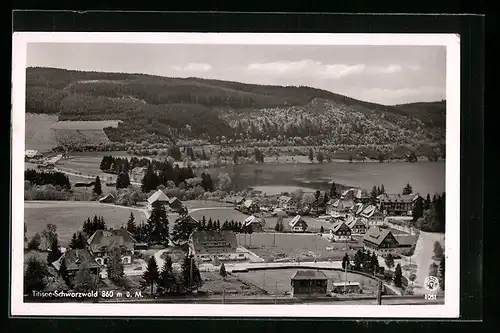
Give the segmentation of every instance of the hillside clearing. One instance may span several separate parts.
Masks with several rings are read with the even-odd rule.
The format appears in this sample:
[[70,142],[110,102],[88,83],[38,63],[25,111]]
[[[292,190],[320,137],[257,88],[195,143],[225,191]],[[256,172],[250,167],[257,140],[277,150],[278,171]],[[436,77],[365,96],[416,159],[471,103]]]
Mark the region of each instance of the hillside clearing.
[[49,114],[38,114],[26,113],[25,120],[25,149],[30,149],[37,150],[41,152],[47,152],[58,146],[55,133],[52,127],[58,120],[58,115]]

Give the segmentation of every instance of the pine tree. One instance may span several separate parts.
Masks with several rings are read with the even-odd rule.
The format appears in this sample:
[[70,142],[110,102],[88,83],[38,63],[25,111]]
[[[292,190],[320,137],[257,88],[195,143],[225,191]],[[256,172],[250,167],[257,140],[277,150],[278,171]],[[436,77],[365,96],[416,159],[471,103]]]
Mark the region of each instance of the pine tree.
[[190,291],[197,290],[203,284],[200,273],[194,261],[194,257],[187,255],[184,259],[182,266],[182,285],[186,291]]
[[441,245],[437,240],[434,244],[434,250],[433,248],[434,255],[433,259],[440,261],[442,257],[443,259],[444,253],[444,251]]
[[85,236],[82,232],[78,231],[77,234],[77,238],[76,247],[77,245],[76,249],[82,249],[86,248],[87,244],[87,240]]
[[394,259],[391,253],[389,253],[385,258],[385,263],[388,268],[391,269],[394,267]]
[[61,264],[59,269],[59,273],[62,279],[65,281],[66,285],[70,286],[70,284],[68,272],[65,259],[64,258],[61,260]]
[[77,233],[74,233],[69,244],[69,248],[71,249],[75,249],[79,248],[77,246],[78,244]]
[[128,219],[127,224],[126,228],[129,233],[134,234],[136,233],[136,231],[135,217],[132,211],[130,214],[129,221]]
[[126,188],[131,184],[130,181],[129,174],[123,171],[119,173],[117,177],[116,186],[117,189]]
[[155,189],[159,184],[160,186],[160,180],[154,171],[152,163],[149,163],[146,171],[144,176],[142,180],[141,189],[144,193],[147,193]]
[[97,176],[94,183],[93,193],[97,194],[99,197],[102,193],[102,191],[101,184],[99,176]]
[[431,205],[431,201],[430,196],[431,195],[427,194],[424,205],[424,210],[426,210],[430,209]]
[[438,273],[437,273],[441,289],[442,290],[444,291],[445,289],[445,256],[441,257],[438,268]]
[[119,246],[113,246],[108,249],[108,263],[107,268],[108,276],[111,280],[116,282],[120,282],[124,276],[124,267],[121,256],[122,251]]
[[423,216],[424,208],[424,203],[423,198],[419,197],[416,200],[412,213],[413,221],[417,221],[419,218]]
[[187,241],[194,230],[195,228],[192,223],[191,221],[192,221],[191,217],[187,215],[183,215],[185,216],[180,216],[176,221],[176,223],[173,230],[171,240],[175,243],[179,245],[180,245],[179,241],[183,242]]
[[371,266],[374,274],[378,271],[379,267],[379,264],[377,255],[373,251],[371,258]]
[[342,263],[342,267],[344,270],[347,266],[347,269],[350,265],[350,262],[349,257],[347,253],[345,253],[344,257],[343,255]]
[[165,262],[160,274],[159,279],[159,284],[161,287],[163,295],[164,294],[172,293],[176,290],[177,282],[177,281],[173,272],[172,260],[170,256],[165,257]]
[[413,191],[412,186],[408,183],[404,188],[402,194],[404,195],[408,195],[413,193]]
[[380,194],[385,194],[386,192],[385,193],[385,188],[383,184],[382,183],[380,190]]
[[400,264],[398,263],[395,269],[394,278],[394,283],[396,287],[401,287],[402,285],[402,272]]
[[39,233],[35,233],[32,238],[28,243],[27,248],[29,251],[34,250],[38,250],[40,246],[41,242],[41,237]]
[[330,189],[330,197],[333,199],[337,198],[338,195],[336,185],[333,181]]
[[372,203],[375,203],[377,199],[378,194],[377,187],[374,185],[372,188],[370,196]]
[[437,266],[434,262],[430,264],[429,269],[429,276],[434,276],[435,278],[438,274],[438,264]]
[[147,267],[145,272],[143,273],[142,278],[142,283],[143,287],[150,287],[151,289],[151,294],[153,294],[154,289],[153,289],[155,284],[158,285],[160,276],[159,275],[158,266],[154,256],[151,256],[148,261]]
[[224,263],[222,263],[220,267],[219,273],[222,278],[225,279],[225,278],[227,275],[227,274]]
[[56,236],[52,241],[50,249],[50,251],[47,256],[47,262],[49,265],[56,261],[60,258],[62,254],[61,253],[58,239],[56,233]]
[[98,285],[98,277],[90,271],[90,269],[87,263],[83,262],[80,266],[78,271],[74,279],[74,289],[79,292],[87,292],[96,290]]
[[313,162],[314,158],[314,153],[312,149],[313,148],[309,148],[309,150],[308,157],[311,163]]
[[159,242],[163,243],[168,241],[169,231],[168,223],[169,223],[167,216],[166,211],[163,205],[156,201],[153,205],[153,209],[150,216],[147,221],[148,227],[148,236],[150,242]]
[[354,270],[358,270],[357,271],[361,270],[361,266],[363,263],[363,257],[364,255],[362,251],[360,250],[359,250],[355,253],[354,262]]
[[324,228],[322,225],[320,228],[320,233],[323,234],[324,232]]
[[211,218],[209,218],[207,225],[207,230],[213,230],[213,223]]
[[32,255],[28,260],[26,269],[24,273],[24,293],[31,296],[33,291],[39,291],[44,290],[46,286],[45,279],[44,279],[47,274],[47,269],[43,262],[42,262]]

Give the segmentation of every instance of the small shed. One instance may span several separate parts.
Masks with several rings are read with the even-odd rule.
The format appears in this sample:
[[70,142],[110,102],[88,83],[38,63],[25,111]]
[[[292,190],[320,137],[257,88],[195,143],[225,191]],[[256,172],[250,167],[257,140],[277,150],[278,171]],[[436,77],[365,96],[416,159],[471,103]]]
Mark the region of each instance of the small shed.
[[311,271],[298,271],[292,276],[291,281],[291,295],[294,297],[311,297],[326,296],[327,292],[328,279],[326,275],[321,271],[317,270],[318,271],[309,270]]
[[99,202],[104,203],[114,203],[115,201],[115,197],[110,193],[105,196],[99,199]]

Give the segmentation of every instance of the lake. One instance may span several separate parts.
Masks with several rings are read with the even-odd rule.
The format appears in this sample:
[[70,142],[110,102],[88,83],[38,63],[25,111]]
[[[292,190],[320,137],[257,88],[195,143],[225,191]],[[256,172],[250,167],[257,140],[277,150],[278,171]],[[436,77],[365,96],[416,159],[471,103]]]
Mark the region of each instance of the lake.
[[414,191],[424,195],[445,192],[445,161],[439,162],[422,162],[412,163],[402,162],[380,163],[341,163],[319,164],[289,164],[235,165],[209,169],[210,173],[217,174],[221,172],[227,172],[231,178],[236,191],[252,187],[270,194],[280,193],[279,188],[284,186],[288,191],[298,187],[313,190],[328,190],[332,181],[342,185],[370,189],[375,185],[379,186],[383,184],[387,193],[400,193],[406,184],[410,183]]

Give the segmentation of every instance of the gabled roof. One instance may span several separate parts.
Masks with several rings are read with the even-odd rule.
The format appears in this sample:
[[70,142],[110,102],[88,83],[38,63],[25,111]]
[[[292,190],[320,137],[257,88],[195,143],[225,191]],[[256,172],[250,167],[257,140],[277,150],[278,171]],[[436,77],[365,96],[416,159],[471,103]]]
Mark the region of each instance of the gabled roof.
[[333,203],[333,207],[339,209],[349,209],[354,206],[354,202],[350,199],[338,199]]
[[382,212],[374,205],[369,205],[361,212],[360,216],[367,218],[370,218],[374,216],[383,216]]
[[[235,252],[238,246],[237,243],[236,234],[231,231],[215,231],[212,230],[208,231],[195,231],[191,234],[190,239],[197,253],[214,253]],[[206,242],[210,242],[212,241],[221,242],[226,244],[226,246],[216,246],[214,247],[206,246]]]
[[406,195],[396,194],[387,194],[383,193],[377,197],[378,200],[382,202],[397,202],[410,203],[416,200],[419,196],[419,194],[417,193],[410,194]]
[[359,218],[355,218],[347,223],[348,227],[352,229],[355,227],[366,227],[366,226]]
[[250,199],[248,199],[244,201],[243,205],[247,208],[249,208],[253,203],[254,205],[254,201]]
[[116,198],[110,193],[105,196],[99,199],[100,202],[102,202],[110,199],[113,200]]
[[177,197],[173,197],[171,198],[170,198],[168,202],[169,202],[170,205],[178,202],[180,203],[181,202]]
[[170,199],[168,197],[162,190],[157,190],[156,192],[151,195],[148,199],[148,203],[152,204],[153,203],[157,201],[164,202],[169,202]]
[[318,271],[314,271],[310,270],[311,271],[296,271],[292,277],[291,280],[328,280],[327,276],[321,271],[317,270]]
[[296,215],[289,223],[289,224],[293,229],[297,223],[302,222],[307,226],[307,224],[304,220],[300,215]]
[[334,232],[338,231],[341,227],[345,227],[349,229],[350,229],[348,225],[347,226],[346,222],[342,221],[337,221],[339,222],[336,222],[332,225],[331,230]]
[[86,249],[72,249],[67,251],[55,262],[53,264],[56,269],[60,267],[62,260],[65,260],[65,263],[68,270],[78,270],[82,263],[86,263],[89,268],[99,268],[100,266],[95,261],[95,259],[90,252]]
[[265,225],[265,221],[264,218],[258,218],[253,215],[245,219],[243,225],[246,226],[250,225],[251,224],[256,223],[262,225],[262,226]]
[[357,215],[361,214],[363,210],[367,207],[367,205],[362,203],[357,203],[351,208],[354,214]]
[[280,204],[285,204],[289,202],[292,198],[288,196],[283,195],[279,197],[278,200]]
[[390,231],[389,229],[380,228],[376,226],[371,226],[367,231],[364,236],[364,241],[368,241],[377,245],[379,245],[387,238],[389,234],[394,237]]
[[98,230],[89,238],[87,242],[92,252],[98,252],[102,246],[107,247],[113,245],[121,246],[125,246],[128,248],[133,248],[134,244],[136,241],[130,232],[123,228],[119,228],[121,229]]

